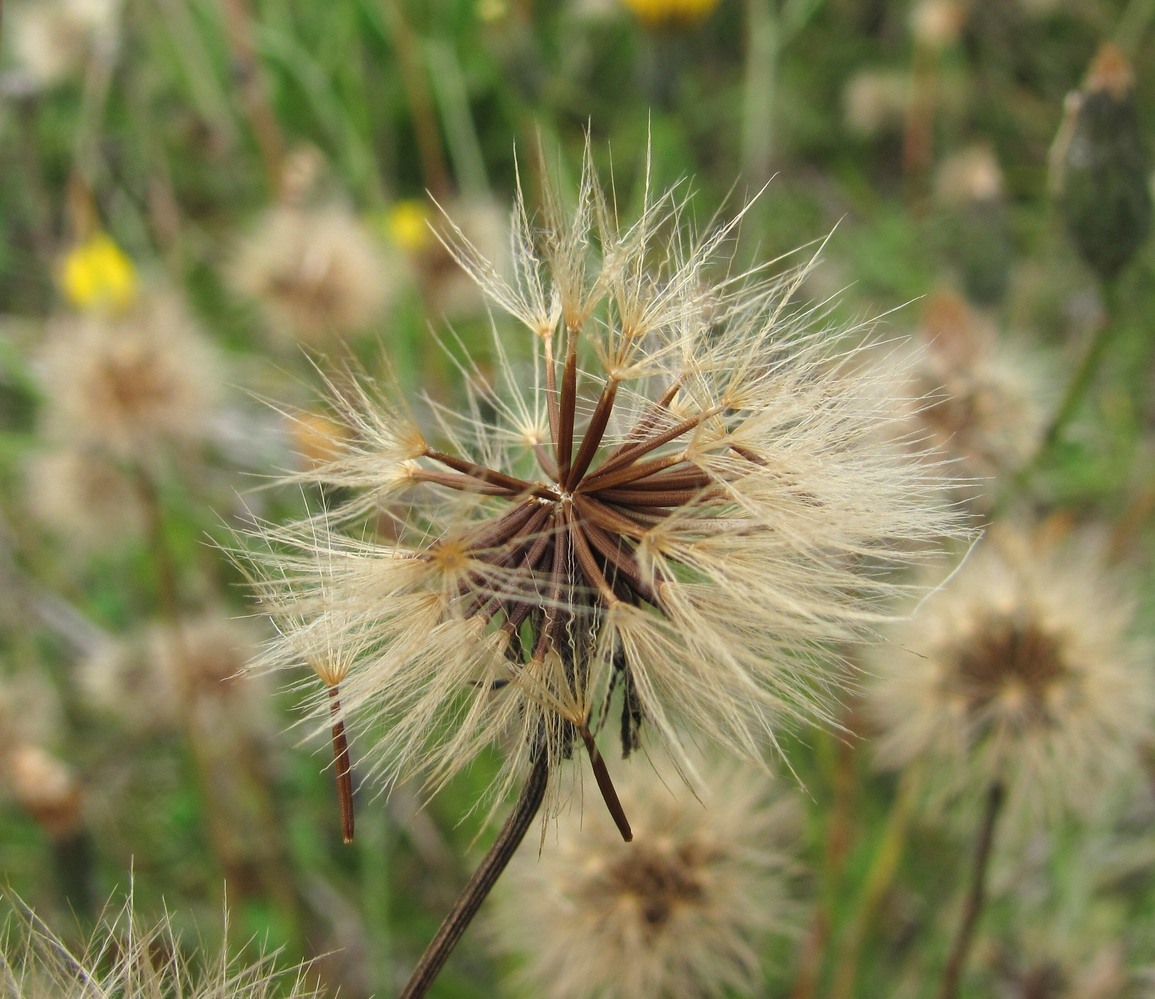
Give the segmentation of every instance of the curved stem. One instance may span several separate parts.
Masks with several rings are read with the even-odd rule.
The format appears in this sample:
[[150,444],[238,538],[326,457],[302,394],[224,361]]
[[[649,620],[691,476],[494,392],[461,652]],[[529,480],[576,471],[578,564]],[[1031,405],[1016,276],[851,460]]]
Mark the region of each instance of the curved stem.
[[452,951],[516,851],[542,804],[548,781],[548,755],[543,750],[535,762],[525,786],[502,830],[426,949],[399,999],[417,999],[426,995]]
[[1005,788],[1001,782],[995,781],[988,790],[985,810],[977,838],[970,884],[962,919],[959,925],[943,977],[938,999],[956,999],[963,969],[974,935],[974,931],[986,900],[986,877],[996,823],[1004,802]]
[[1080,405],[1092,380],[1098,370],[1111,338],[1113,327],[1109,314],[1097,330],[1072,380],[1069,384],[1059,408],[1046,430],[1040,451],[1044,455],[1056,443]]

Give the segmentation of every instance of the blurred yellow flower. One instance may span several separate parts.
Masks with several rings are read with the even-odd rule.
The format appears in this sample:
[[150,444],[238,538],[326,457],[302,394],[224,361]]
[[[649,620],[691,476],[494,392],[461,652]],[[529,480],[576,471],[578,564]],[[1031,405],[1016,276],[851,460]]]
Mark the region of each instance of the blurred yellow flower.
[[406,252],[419,253],[427,247],[430,241],[431,234],[428,224],[428,213],[424,202],[419,199],[406,199],[396,202],[388,211],[385,222],[388,235],[396,245]]
[[59,279],[63,293],[70,303],[80,309],[88,311],[121,311],[131,306],[137,297],[138,284],[136,271],[131,260],[107,234],[98,231],[75,245],[66,253],[61,264]]
[[679,24],[684,25],[696,23],[705,19],[718,4],[718,0],[622,0],[623,4],[644,24],[649,27],[659,27]]

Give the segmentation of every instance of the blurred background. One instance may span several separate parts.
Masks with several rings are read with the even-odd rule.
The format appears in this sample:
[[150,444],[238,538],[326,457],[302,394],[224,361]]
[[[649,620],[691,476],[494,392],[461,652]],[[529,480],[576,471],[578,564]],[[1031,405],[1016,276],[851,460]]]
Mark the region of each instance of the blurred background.
[[[546,169],[575,191],[585,144],[628,220],[642,203],[647,168],[655,190],[679,183],[701,232],[753,202],[733,250],[737,265],[804,262],[831,236],[799,292],[845,325],[878,319],[875,337],[911,337],[924,346],[917,393],[941,393],[916,419],[978,486],[961,498],[979,525],[1013,511],[1043,535],[1090,531],[1111,568],[1126,573],[1140,624],[1151,619],[1155,544],[1155,352],[1148,150],[1155,135],[1155,2],[1147,0],[374,0],[8,0],[0,54],[0,877],[67,940],[80,939],[107,900],[133,883],[136,909],[210,943],[220,937],[226,893],[235,949],[281,948],[285,965],[314,957],[317,980],[346,999],[396,992],[487,841],[475,803],[492,775],[484,763],[426,805],[418,787],[359,791],[356,843],[342,844],[327,743],[292,726],[310,677],[238,675],[269,633],[226,550],[254,515],[276,522],[301,513],[308,498],[274,480],[332,455],[345,432],[327,406],[325,382],[352,356],[372,374],[386,355],[405,392],[452,404],[464,396],[453,356],[468,349],[484,370],[491,352],[486,304],[432,233],[446,215],[499,266],[509,259],[508,217],[518,179],[534,206]],[[803,818],[793,843],[797,905],[789,932],[768,938],[760,955],[764,996],[933,996],[959,898],[970,840],[929,819],[900,833],[921,846],[895,854],[895,777],[877,772],[866,741],[806,731],[787,744]],[[964,996],[1143,996],[1142,971],[1155,961],[1149,756],[1109,820],[1058,822],[1043,847],[1006,858]],[[477,928],[452,960],[434,995],[503,995],[517,961]],[[870,737],[848,697],[846,729]],[[887,917],[861,929],[863,898]],[[838,977],[851,934],[855,974]]]

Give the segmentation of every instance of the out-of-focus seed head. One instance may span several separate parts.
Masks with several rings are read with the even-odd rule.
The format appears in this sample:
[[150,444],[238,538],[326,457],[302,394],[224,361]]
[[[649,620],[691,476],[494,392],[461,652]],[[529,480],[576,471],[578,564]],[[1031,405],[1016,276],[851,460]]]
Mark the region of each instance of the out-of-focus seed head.
[[1020,816],[1036,815],[1041,807],[1080,806],[1096,800],[1113,781],[1136,770],[1138,744],[1148,734],[1153,704],[1152,679],[1130,634],[1133,606],[1123,586],[1102,565],[1089,543],[1045,544],[1007,531],[986,539],[959,570],[873,655],[867,703],[879,726],[878,759],[885,766],[899,768],[925,761],[940,804],[964,790],[976,797],[994,781],[1004,782]]
[[248,725],[257,733],[266,719],[265,705],[268,689],[258,678],[242,673],[256,654],[259,638],[243,621],[232,620],[215,611],[181,620],[179,626],[155,625],[135,635],[110,641],[77,665],[77,683],[88,705],[97,712],[117,719],[130,731],[141,734],[178,730],[182,719],[193,716],[223,724]]
[[210,345],[176,296],[155,293],[142,296],[129,312],[114,317],[95,315],[63,318],[52,324],[41,360],[45,390],[45,435],[74,446],[92,448],[119,459],[142,461],[167,448],[192,445],[208,436],[210,418],[219,390],[218,363]]
[[231,285],[261,306],[269,330],[278,337],[318,347],[332,338],[363,332],[379,319],[394,290],[396,265],[387,260],[378,242],[349,209],[336,203],[314,207],[287,203],[266,212],[232,258],[226,277]]
[[309,983],[305,966],[279,970],[273,953],[248,963],[217,950],[197,952],[182,940],[168,915],[155,924],[144,922],[134,911],[131,891],[121,909],[107,908],[94,932],[81,949],[72,949],[18,899],[8,896],[6,917],[0,943],[0,972],[5,984],[5,995],[18,999],[60,999],[64,997],[112,996],[121,999],[156,999],[163,996],[184,999],[322,999],[325,994]]
[[[256,584],[282,631],[265,660],[272,665],[309,664],[320,650],[342,649],[350,661],[340,685],[345,713],[374,743],[359,755],[389,782],[420,770],[438,787],[494,740],[513,734],[506,780],[543,752],[556,766],[579,736],[588,744],[608,702],[620,707],[623,751],[635,749],[643,725],[676,750],[682,726],[756,759],[788,718],[824,718],[842,674],[830,646],[871,629],[898,586],[883,567],[911,561],[958,525],[942,508],[939,478],[883,433],[896,411],[889,374],[866,369],[816,312],[792,303],[806,267],[779,279],[726,269],[724,250],[738,220],[703,238],[692,235],[676,194],[648,195],[640,219],[622,223],[587,165],[576,206],[567,212],[551,189],[538,221],[517,200],[512,233],[513,273],[504,275],[455,227],[445,234],[447,246],[509,320],[494,328],[495,378],[464,362],[475,395],[460,411],[435,404],[430,429],[422,429],[387,382],[352,381],[343,392],[339,420],[352,431],[343,454],[297,479],[349,499],[299,524],[266,529]],[[314,705],[319,728],[328,726],[327,690]]]
[[1081,256],[1104,282],[1117,276],[1146,241],[1151,223],[1150,162],[1145,149],[1135,97],[1134,70],[1118,48],[1109,43],[1099,49],[1082,88],[1068,96],[1062,125],[1052,151],[1053,182],[1061,200],[1070,234]]
[[118,19],[121,0],[28,0],[14,6],[5,26],[10,31],[13,51],[19,64],[37,84],[48,87],[80,75],[99,46],[113,46],[119,30]]
[[792,932],[796,916],[790,901],[791,852],[799,832],[797,801],[762,770],[714,761],[699,768],[704,795],[694,796],[670,766],[657,775],[649,761],[637,759],[621,768],[618,784],[622,802],[634,825],[635,842],[625,844],[606,815],[576,808],[563,815],[538,852],[518,853],[496,895],[493,928],[497,948],[522,960],[516,978],[521,994],[553,999],[630,999],[641,996],[694,997],[759,994],[766,943],[772,935]]
[[991,480],[1018,471],[1033,457],[1042,439],[1049,410],[1049,387],[1045,380],[1045,357],[1036,352],[1031,358],[1019,353],[956,292],[942,289],[928,298],[920,326],[918,349],[907,372],[909,396],[918,402],[907,407],[910,415],[903,429],[921,448],[931,444],[930,456],[947,459],[960,477],[960,490],[978,507],[987,508],[994,497]]
[[108,549],[141,537],[145,528],[145,515],[140,496],[131,479],[117,463],[106,454],[95,452],[83,446],[47,446],[30,457],[25,469],[25,502],[30,513],[56,535],[86,552]]
[[82,823],[83,793],[78,779],[65,763],[39,746],[32,744],[23,744],[11,748],[1,757],[3,778],[14,798],[45,831],[53,839],[65,838],[75,833]]
[[968,12],[967,5],[957,0],[918,0],[911,9],[909,20],[911,33],[916,45],[932,51],[939,51],[957,43],[966,22]]
[[881,134],[893,134],[900,131],[913,99],[914,85],[909,73],[889,70],[863,70],[849,79],[843,93],[843,116],[847,127],[851,132],[864,137],[875,137]]

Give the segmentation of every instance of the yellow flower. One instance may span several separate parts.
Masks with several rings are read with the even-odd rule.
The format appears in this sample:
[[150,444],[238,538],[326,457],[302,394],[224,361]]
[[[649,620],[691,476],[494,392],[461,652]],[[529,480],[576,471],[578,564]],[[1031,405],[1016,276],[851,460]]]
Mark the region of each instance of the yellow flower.
[[395,203],[387,213],[386,224],[387,232],[394,243],[406,252],[419,253],[427,247],[430,241],[431,233],[427,222],[428,216],[424,202],[418,199],[405,199]]
[[703,21],[718,4],[718,0],[623,0],[624,5],[647,27],[662,27],[676,25],[690,25]]
[[96,311],[121,311],[132,305],[136,298],[138,286],[136,271],[132,262],[110,237],[102,232],[96,232],[70,249],[62,260],[59,283],[69,303],[83,310]]

